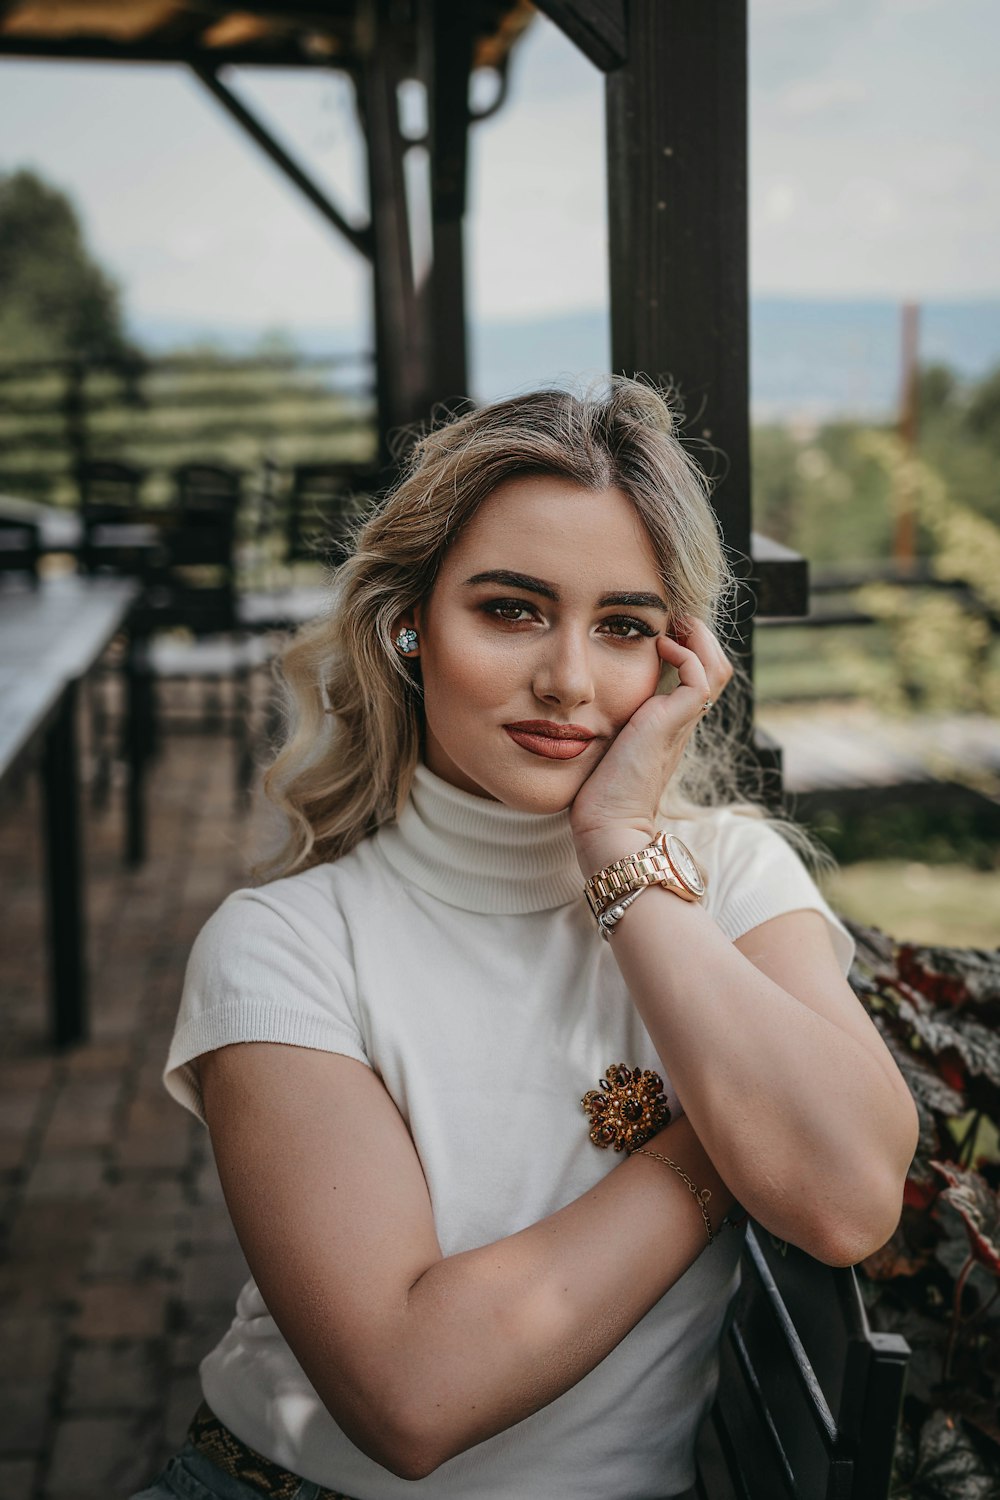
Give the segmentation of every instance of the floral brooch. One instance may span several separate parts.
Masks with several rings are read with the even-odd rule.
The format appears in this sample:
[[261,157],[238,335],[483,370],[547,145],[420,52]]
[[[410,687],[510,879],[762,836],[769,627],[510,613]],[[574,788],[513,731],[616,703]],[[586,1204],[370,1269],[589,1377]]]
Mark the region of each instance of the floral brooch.
[[663,1081],[656,1072],[620,1063],[608,1067],[598,1089],[588,1091],[580,1101],[591,1120],[590,1139],[594,1144],[604,1149],[612,1146],[616,1152],[636,1149],[671,1121],[671,1111],[662,1093]]

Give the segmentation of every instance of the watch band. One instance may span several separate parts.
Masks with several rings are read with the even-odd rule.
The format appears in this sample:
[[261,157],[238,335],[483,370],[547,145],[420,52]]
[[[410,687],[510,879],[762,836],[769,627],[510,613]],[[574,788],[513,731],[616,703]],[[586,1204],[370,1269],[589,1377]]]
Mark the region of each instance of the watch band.
[[661,831],[648,846],[606,866],[589,879],[585,886],[585,894],[594,916],[599,919],[602,913],[624,897],[653,884],[662,884],[686,901],[699,901],[705,893],[706,882],[691,852],[676,835]]

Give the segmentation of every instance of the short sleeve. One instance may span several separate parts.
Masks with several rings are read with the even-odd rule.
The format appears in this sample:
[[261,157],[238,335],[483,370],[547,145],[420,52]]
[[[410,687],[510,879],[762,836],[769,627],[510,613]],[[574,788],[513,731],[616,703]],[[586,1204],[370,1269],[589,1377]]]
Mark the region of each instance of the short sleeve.
[[328,926],[291,911],[268,897],[265,888],[231,893],[201,929],[188,959],[178,1015],[162,1079],[169,1094],[206,1124],[197,1069],[192,1060],[203,1053],[234,1042],[271,1041],[335,1052],[370,1065],[355,1012],[352,964],[330,939]]
[[808,909],[818,911],[827,921],[837,961],[846,977],[849,972],[856,948],[850,932],[826,901],[799,855],[771,823],[726,809],[725,815],[717,820],[704,854],[697,847],[697,824],[692,827],[692,847],[709,871],[708,909],[731,941],[771,918],[795,910]]

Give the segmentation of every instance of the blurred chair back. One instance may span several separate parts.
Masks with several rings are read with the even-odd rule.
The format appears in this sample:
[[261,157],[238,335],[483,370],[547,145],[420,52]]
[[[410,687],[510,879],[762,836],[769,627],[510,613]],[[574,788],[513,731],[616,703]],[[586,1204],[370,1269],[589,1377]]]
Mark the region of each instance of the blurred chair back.
[[24,573],[32,586],[38,586],[38,563],[41,550],[41,538],[40,527],[35,522],[0,516],[0,573]]
[[236,629],[235,547],[237,518],[242,496],[243,471],[231,466],[191,462],[174,470],[175,495],[167,538],[169,599],[160,615],[162,623],[185,625],[198,636]]
[[363,510],[363,500],[378,488],[379,472],[374,466],[343,462],[337,463],[296,464],[293,469],[288,501],[286,528],[286,562],[311,561],[336,566],[346,556],[353,527]]
[[84,571],[91,574],[100,570],[147,576],[160,561],[158,542],[159,513],[142,508],[141,492],[147,471],[136,466],[113,460],[88,460],[79,465],[76,471],[82,529],[80,559]]

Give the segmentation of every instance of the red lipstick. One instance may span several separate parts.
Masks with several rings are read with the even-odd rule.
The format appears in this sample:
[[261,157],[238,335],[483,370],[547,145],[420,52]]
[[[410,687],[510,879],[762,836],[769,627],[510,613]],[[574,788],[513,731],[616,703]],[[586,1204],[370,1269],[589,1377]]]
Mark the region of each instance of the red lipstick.
[[582,753],[595,736],[594,732],[576,724],[560,724],[550,721],[530,720],[502,726],[515,743],[534,754],[553,759],[571,759]]

